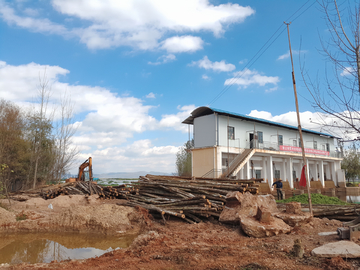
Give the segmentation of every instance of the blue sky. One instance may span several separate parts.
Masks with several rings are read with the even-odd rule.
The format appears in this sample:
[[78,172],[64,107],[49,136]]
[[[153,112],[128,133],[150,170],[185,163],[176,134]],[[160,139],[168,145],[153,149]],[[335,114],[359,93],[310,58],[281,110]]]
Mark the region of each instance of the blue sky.
[[[215,108],[272,120],[296,126],[295,109],[287,33],[284,21],[291,22],[290,30],[302,123],[304,128],[317,129],[308,119],[316,117],[300,75],[300,61],[312,77],[323,74],[326,63],[319,52],[321,48],[320,37],[325,41],[329,38],[329,33],[317,1],[289,1],[155,0],[90,0],[86,1],[74,0],[31,1],[25,0],[0,0],[0,97],[14,102],[24,107],[34,104],[39,82],[39,75],[45,73],[51,85],[50,107],[58,111],[60,96],[65,94],[70,97],[74,105],[74,124],[77,128],[73,143],[81,150],[79,161],[93,156],[95,173],[145,170],[150,171],[175,172],[175,154],[188,138],[187,126],[180,123],[197,107],[209,105]],[[225,89],[224,94],[216,98]]]

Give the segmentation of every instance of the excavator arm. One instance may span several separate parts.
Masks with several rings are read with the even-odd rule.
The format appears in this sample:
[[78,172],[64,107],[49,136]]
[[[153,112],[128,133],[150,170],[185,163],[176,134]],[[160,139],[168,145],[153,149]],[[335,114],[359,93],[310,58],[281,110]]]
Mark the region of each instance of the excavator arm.
[[88,159],[79,166],[79,171],[77,181],[84,181],[84,171],[88,166],[89,168],[89,180],[91,181],[93,180],[92,171],[92,159],[90,156]]

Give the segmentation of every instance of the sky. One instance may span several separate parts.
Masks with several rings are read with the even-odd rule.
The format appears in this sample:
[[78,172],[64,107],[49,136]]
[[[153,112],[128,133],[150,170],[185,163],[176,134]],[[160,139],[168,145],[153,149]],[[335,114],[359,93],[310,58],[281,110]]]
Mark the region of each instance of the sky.
[[189,139],[188,126],[180,123],[197,107],[206,106],[297,126],[288,37],[285,22],[292,22],[289,26],[302,125],[305,128],[321,131],[315,120],[318,116],[311,104],[311,98],[301,76],[301,65],[311,77],[322,76],[327,64],[321,52],[321,41],[329,40],[329,31],[324,20],[324,15],[317,1],[260,0],[256,1],[184,0],[0,0],[0,98],[11,101],[27,109],[38,102],[39,78],[47,78],[51,92],[49,107],[54,110],[57,118],[62,98],[69,97],[74,109],[72,126],[77,129],[72,141],[80,153],[71,172],[75,174],[78,164],[89,157],[93,158],[94,173],[149,171],[176,173],[175,160],[178,149]]

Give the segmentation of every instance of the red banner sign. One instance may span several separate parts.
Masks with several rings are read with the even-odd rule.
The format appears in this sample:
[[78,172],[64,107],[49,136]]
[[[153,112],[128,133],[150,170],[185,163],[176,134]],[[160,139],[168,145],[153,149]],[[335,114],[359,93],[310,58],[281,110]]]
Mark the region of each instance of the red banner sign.
[[[331,154],[327,151],[325,151],[313,149],[305,148],[305,153],[310,154],[323,155],[328,156]],[[302,151],[301,147],[290,146],[280,145],[280,151],[285,151],[298,152],[302,152]]]

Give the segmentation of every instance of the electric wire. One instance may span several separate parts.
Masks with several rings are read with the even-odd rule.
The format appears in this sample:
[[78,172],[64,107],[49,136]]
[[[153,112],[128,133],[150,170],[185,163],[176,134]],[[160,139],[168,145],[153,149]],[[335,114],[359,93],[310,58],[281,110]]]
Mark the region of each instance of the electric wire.
[[[224,94],[228,91],[233,84],[245,74],[245,70],[251,67],[270,47],[281,35],[286,29],[285,25],[282,23],[277,29],[264,44],[256,53],[245,66],[241,71],[237,72],[235,76],[232,78],[225,81],[229,81],[228,82],[218,94],[213,98],[209,104],[209,106],[213,104]],[[286,21],[288,21],[307,5],[311,0],[309,0],[306,2],[291,15]],[[316,3],[316,1],[315,1],[310,5],[297,16],[292,20],[294,21],[297,19]],[[274,36],[279,32],[281,28],[283,28],[281,32],[273,39]],[[269,46],[267,44],[270,42]]]

